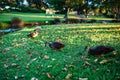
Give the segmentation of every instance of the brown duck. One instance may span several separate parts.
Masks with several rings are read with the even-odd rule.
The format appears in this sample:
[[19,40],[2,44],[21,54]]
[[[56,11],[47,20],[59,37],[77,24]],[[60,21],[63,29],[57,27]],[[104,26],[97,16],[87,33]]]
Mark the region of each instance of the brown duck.
[[38,36],[38,31],[36,30],[34,30],[34,32],[28,34],[27,36],[31,38],[34,38]]
[[87,50],[89,54],[93,55],[97,55],[106,54],[115,50],[113,47],[107,46],[96,46],[92,48],[91,48],[87,46],[85,48],[86,52]]
[[46,41],[45,46],[48,45],[51,49],[56,50],[60,50],[65,47],[65,45],[59,42],[47,42]]

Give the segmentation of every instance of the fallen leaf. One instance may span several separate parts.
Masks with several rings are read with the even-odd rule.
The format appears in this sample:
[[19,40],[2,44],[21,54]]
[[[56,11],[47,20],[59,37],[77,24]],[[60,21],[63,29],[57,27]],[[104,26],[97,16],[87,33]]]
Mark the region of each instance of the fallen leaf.
[[12,47],[8,47],[3,50],[5,52],[9,51]]
[[39,80],[37,78],[33,77],[32,76],[31,80]]
[[19,71],[21,67],[19,66],[17,66],[17,68]]
[[105,60],[107,59],[103,60],[99,63],[102,64],[104,64],[108,62],[109,62],[109,60]]
[[57,59],[53,58],[52,57],[52,61],[55,61]]
[[66,74],[68,75],[64,78],[67,80],[72,77],[72,74]]
[[49,56],[45,55],[44,58],[45,59],[49,59]]
[[95,59],[94,62],[96,63],[98,60],[99,59]]
[[12,64],[10,65],[14,67],[18,65],[16,63],[12,63]]
[[18,56],[16,55],[12,55],[13,58],[16,58]]
[[81,66],[85,67],[83,66],[91,65],[89,62],[85,61],[85,63]]
[[64,71],[68,71],[67,68],[63,68],[62,70]]
[[51,77],[50,73],[46,73],[47,77],[50,78],[51,78]]
[[53,66],[51,65],[46,66],[49,68]]
[[8,68],[8,65],[6,64],[4,64],[4,68]]
[[37,69],[40,69],[40,65],[39,66],[38,64]]
[[26,69],[29,69],[29,66],[27,64]]
[[90,60],[91,59],[87,58],[87,56],[81,56],[81,58],[86,60]]
[[15,78],[15,80],[19,79],[18,78],[18,76],[13,77]]
[[69,67],[74,68],[75,66],[71,64],[70,66],[69,64]]
[[26,75],[21,75],[21,78],[24,78],[25,76]]
[[88,78],[79,78],[79,80],[88,80]]
[[0,41],[0,44],[3,44],[5,42]]

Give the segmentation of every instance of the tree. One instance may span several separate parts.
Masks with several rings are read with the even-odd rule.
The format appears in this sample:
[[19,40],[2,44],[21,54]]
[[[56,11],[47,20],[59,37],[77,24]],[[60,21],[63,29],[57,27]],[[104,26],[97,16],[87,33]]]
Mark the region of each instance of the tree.
[[115,18],[117,19],[120,18],[120,0],[104,0],[102,3],[104,7],[108,9],[109,11],[113,13]]
[[56,10],[61,10],[62,11],[63,10],[65,15],[64,18],[68,18],[68,14],[69,10],[73,8],[78,10],[79,12],[80,10],[80,9],[79,5],[80,7],[83,2],[81,2],[85,0],[47,0],[49,4],[53,5],[53,8]]

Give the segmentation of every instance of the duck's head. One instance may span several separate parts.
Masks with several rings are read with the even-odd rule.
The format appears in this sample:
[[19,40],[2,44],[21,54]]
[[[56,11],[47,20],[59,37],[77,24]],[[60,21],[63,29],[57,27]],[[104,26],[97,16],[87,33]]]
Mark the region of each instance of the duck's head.
[[85,46],[85,47],[83,51],[83,52],[87,51],[87,53],[90,49],[90,47],[89,46]]
[[89,46],[85,46],[85,47],[82,52],[83,57],[84,56],[88,56],[88,51],[89,53],[90,47]]

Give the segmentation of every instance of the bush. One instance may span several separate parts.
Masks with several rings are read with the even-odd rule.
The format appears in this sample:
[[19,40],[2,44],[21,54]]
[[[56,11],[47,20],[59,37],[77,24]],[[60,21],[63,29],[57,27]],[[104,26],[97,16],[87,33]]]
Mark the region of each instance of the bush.
[[14,28],[23,28],[24,26],[24,22],[19,18],[18,17],[14,17],[13,19],[12,17],[11,23],[11,27]]
[[61,20],[59,18],[55,18],[53,22],[53,24],[61,24]]
[[70,22],[70,24],[75,23],[80,23],[80,20],[78,19],[67,19],[66,18],[65,23],[69,24]]
[[45,13],[45,10],[43,10],[35,8],[31,8],[24,6],[22,6],[20,11],[22,12],[26,12],[37,13]]
[[95,19],[91,19],[91,23],[96,23],[98,21]]
[[0,28],[1,30],[6,29],[10,27],[10,25],[6,23],[0,22]]
[[22,6],[20,11],[23,12],[29,12],[29,7],[23,6]]
[[38,13],[45,13],[45,10],[41,10],[36,8],[29,8],[29,12]]

